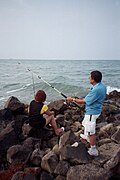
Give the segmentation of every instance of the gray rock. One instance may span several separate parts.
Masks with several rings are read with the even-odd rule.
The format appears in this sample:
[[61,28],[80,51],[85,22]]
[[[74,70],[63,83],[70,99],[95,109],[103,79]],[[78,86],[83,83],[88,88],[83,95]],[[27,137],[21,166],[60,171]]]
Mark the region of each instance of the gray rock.
[[40,166],[43,155],[44,157],[44,152],[42,150],[36,149],[32,152],[32,154],[30,158],[30,162],[35,166]]
[[59,113],[56,117],[56,122],[59,126],[63,126],[64,127],[65,126],[64,115],[60,114]]
[[57,143],[58,145],[58,136],[56,136],[54,137],[49,140],[48,141],[48,147],[53,148]]
[[40,178],[40,180],[54,180],[53,176],[52,175],[47,173],[48,172],[42,172]]
[[45,155],[42,159],[41,166],[43,169],[50,173],[53,173],[55,169],[58,164],[59,161],[57,156],[58,155],[54,154],[54,152],[50,151],[49,153]]
[[99,167],[92,164],[87,164],[85,165],[78,165],[70,168],[70,169],[67,174],[67,180],[100,180],[102,179],[107,180],[109,179],[111,175],[110,172],[104,169]]
[[10,147],[7,152],[7,159],[9,163],[18,162],[23,162],[25,163],[28,159],[30,155],[33,150],[33,142],[31,138],[28,138],[24,143],[23,145],[15,145]]
[[11,180],[23,180],[24,176],[24,172],[22,171],[18,171],[13,175]]
[[0,134],[0,153],[1,157],[3,153],[4,154],[12,145],[14,145],[18,143],[18,140],[15,132],[12,126],[13,126],[12,123],[9,123],[5,129],[4,128]]
[[12,111],[8,108],[4,108],[6,109],[1,109],[0,112],[0,133],[7,125],[8,124],[15,119],[14,118]]
[[115,128],[113,124],[114,123],[109,123],[111,124],[108,124],[104,126],[101,128],[100,129],[99,134],[98,132],[99,136],[104,136],[102,137],[108,138],[114,134],[115,132]]
[[100,146],[104,144],[111,143],[113,141],[109,138],[104,138],[106,139],[102,139],[98,141],[98,145]]
[[59,175],[54,179],[57,180],[66,180],[66,177]]
[[105,144],[104,144],[99,147],[98,148],[100,155],[99,156],[95,158],[93,163],[98,164],[100,166],[104,166],[105,163],[111,159],[115,157],[113,156],[116,156],[117,153],[120,148],[120,145],[113,142]]
[[39,175],[41,172],[41,168],[39,167],[27,167],[25,168],[24,169],[24,173],[27,174],[31,174],[31,173],[35,175]]
[[66,176],[67,172],[70,167],[69,163],[66,161],[59,161],[59,162],[54,172],[54,173],[59,175]]
[[111,139],[117,143],[120,144],[120,128],[118,129],[117,130],[112,136]]
[[76,132],[80,129],[82,129],[82,124],[80,122],[76,121],[70,126],[72,131],[75,132]]
[[120,161],[120,148],[119,148],[117,153],[116,154],[115,153],[113,157],[104,164],[104,168],[109,170],[117,166]]
[[85,145],[83,143],[79,143],[77,147],[71,146],[72,145],[67,145],[61,149],[60,154],[60,160],[65,160],[71,163],[72,164],[84,164],[89,162],[88,159],[88,155]]
[[50,102],[49,106],[48,104],[49,109],[55,112],[55,115],[61,114],[65,113],[64,112],[68,107],[64,102],[66,101],[63,99],[60,100],[58,100],[51,102]]
[[19,99],[13,96],[11,96],[7,101],[5,104],[4,108],[8,108],[12,111],[16,113],[23,113],[24,111],[25,105],[18,100]]
[[65,132],[60,138],[59,143],[59,147],[60,149],[67,145],[67,144],[72,145],[74,142],[79,141],[78,137],[76,137],[74,133],[71,131],[67,131],[69,132]]

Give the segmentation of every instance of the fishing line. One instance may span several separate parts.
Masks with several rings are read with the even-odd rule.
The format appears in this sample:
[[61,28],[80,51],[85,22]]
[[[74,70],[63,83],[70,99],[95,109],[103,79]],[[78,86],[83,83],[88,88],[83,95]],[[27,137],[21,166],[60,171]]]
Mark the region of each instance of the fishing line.
[[[52,88],[61,95],[65,98],[67,98],[67,96],[61,92],[56,88],[50,84],[50,83],[45,80],[40,76],[33,72],[30,68],[26,68],[28,71],[32,73],[33,83],[34,81],[33,75],[37,76],[37,78],[41,80],[45,83]],[[73,102],[71,103],[80,108],[80,106],[75,102]],[[34,90],[34,96],[35,94],[35,87],[33,84]],[[20,62],[17,64],[22,64]]]

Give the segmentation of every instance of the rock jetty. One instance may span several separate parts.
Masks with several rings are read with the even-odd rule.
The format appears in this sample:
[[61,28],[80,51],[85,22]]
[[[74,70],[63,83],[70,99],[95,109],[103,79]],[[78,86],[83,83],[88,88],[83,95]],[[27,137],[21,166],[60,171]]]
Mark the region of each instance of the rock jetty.
[[52,130],[50,126],[47,126],[43,129],[37,130],[29,126],[28,109],[28,105],[20,102],[18,98],[13,96],[9,98],[5,104],[4,109],[0,109],[0,180],[27,180],[25,179],[34,180],[86,180],[98,180],[102,179],[106,180],[119,179],[120,175],[120,92],[114,91],[107,95],[106,97],[100,117],[97,120],[97,134],[96,132],[97,140],[97,145],[99,152],[99,157],[91,157],[87,152],[87,148],[89,147],[89,143],[87,141],[80,139],[80,133],[83,132],[83,128],[81,124],[84,116],[84,106],[79,107],[81,108],[76,107],[72,104],[65,104],[63,99],[49,103],[49,109],[55,112],[56,120],[59,127],[64,127],[65,129],[64,133],[59,137],[55,135],[54,131]]

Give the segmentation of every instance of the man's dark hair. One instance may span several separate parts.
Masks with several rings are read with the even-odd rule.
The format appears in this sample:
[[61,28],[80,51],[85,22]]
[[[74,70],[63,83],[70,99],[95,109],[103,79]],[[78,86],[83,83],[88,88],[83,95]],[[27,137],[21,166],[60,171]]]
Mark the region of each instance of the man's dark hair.
[[95,80],[95,82],[99,83],[100,81],[101,83],[102,77],[102,73],[99,71],[92,71],[91,74],[91,78]]

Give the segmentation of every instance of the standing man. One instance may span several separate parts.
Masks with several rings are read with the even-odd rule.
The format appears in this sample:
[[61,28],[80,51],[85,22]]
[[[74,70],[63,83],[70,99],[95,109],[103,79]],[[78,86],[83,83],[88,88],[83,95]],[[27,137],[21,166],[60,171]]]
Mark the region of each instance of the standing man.
[[102,105],[103,105],[106,94],[106,89],[105,85],[101,82],[102,78],[102,73],[99,71],[92,71],[90,74],[90,82],[93,86],[87,96],[83,99],[77,99],[70,97],[67,98],[67,101],[70,102],[75,102],[79,104],[85,103],[85,116],[82,122],[82,124],[84,127],[84,134],[80,134],[81,138],[85,139],[90,142],[90,147],[88,151],[88,153],[92,156],[98,156],[98,151],[96,148],[96,137],[95,133],[96,125],[96,120],[99,116],[101,113],[102,109]]

